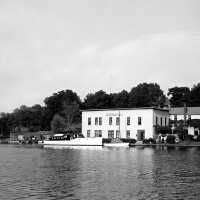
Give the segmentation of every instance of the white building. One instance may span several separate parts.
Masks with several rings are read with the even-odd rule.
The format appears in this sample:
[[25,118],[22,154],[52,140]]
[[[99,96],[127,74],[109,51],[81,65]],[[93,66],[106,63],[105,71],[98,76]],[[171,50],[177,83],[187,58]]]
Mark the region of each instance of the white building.
[[169,126],[169,111],[165,109],[155,108],[148,108],[137,108],[115,109],[94,109],[86,110],[82,111],[82,134],[86,137],[92,137],[115,138],[132,138],[140,140],[156,137],[156,131],[155,126]]

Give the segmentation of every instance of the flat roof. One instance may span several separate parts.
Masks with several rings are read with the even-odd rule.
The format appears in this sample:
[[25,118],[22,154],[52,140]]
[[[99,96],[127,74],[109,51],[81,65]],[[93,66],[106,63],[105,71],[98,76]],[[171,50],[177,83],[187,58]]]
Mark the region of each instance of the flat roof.
[[[171,107],[169,111],[171,115],[184,115],[184,107]],[[187,114],[190,115],[200,115],[200,107],[186,107],[187,111]]]
[[151,109],[156,110],[169,112],[169,109],[164,108],[150,107],[140,107],[136,108],[115,108],[101,109],[92,109],[80,110],[83,112],[98,111],[111,111],[126,110],[142,110]]

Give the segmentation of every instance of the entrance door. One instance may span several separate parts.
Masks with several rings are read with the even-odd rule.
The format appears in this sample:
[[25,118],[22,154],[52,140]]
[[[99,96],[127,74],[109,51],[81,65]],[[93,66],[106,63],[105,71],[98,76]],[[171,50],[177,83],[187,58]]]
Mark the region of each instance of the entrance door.
[[108,138],[114,138],[114,130],[109,130],[108,133]]
[[145,130],[137,130],[137,140],[139,141],[143,141],[145,138]]

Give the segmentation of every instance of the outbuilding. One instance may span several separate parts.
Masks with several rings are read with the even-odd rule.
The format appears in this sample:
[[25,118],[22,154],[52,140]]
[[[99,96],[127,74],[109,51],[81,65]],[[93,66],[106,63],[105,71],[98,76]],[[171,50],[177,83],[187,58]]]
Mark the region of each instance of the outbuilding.
[[185,125],[187,129],[187,131],[189,135],[193,135],[195,136],[200,135],[200,107],[171,107],[169,111],[170,115],[171,123],[174,129],[180,124],[185,121]]

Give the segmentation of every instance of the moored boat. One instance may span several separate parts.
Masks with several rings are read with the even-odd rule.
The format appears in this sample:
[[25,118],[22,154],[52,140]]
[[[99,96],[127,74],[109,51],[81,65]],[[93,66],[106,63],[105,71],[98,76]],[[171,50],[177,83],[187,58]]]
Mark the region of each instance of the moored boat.
[[106,147],[129,147],[129,143],[122,142],[120,143],[104,143],[103,145]]
[[101,146],[103,145],[102,140],[102,138],[70,138],[66,136],[63,134],[55,134],[53,137],[48,140],[44,140],[42,144],[45,145],[50,145],[67,146]]
[[118,138],[114,139],[112,139],[110,143],[104,143],[103,146],[108,147],[129,147],[129,142],[123,142]]

